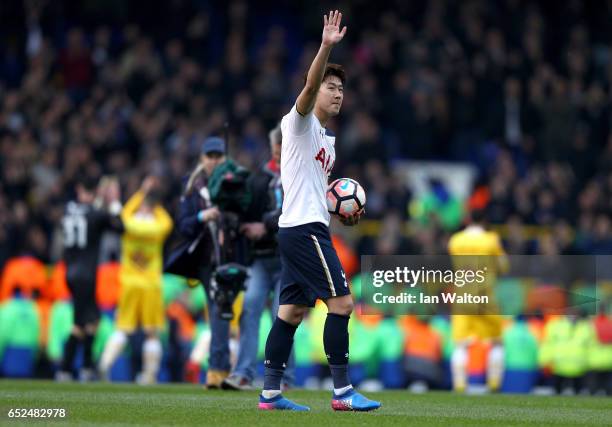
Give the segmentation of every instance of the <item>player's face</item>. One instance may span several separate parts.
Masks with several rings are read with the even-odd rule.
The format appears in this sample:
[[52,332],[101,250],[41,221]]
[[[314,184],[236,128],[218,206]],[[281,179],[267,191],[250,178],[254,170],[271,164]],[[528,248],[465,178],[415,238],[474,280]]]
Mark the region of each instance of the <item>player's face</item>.
[[316,101],[320,108],[331,116],[339,114],[343,99],[343,85],[339,77],[335,76],[328,76],[322,83],[319,90]]
[[220,164],[224,162],[226,158],[224,154],[216,152],[210,152],[212,153],[203,154],[201,157],[201,162],[204,169],[207,175],[210,176],[216,167]]

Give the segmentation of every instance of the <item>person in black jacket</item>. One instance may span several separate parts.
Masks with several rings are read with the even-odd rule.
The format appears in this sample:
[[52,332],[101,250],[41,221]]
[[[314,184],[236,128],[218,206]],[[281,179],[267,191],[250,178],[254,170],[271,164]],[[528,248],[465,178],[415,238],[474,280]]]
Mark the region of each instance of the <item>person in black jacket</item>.
[[86,176],[80,176],[75,187],[77,198],[67,204],[61,224],[63,235],[63,255],[66,265],[66,281],[71,294],[74,310],[74,323],[69,337],[65,345],[61,367],[55,374],[56,381],[72,381],[72,370],[79,345],[83,348],[83,365],[79,373],[80,381],[91,381],[95,376],[94,371],[93,344],[100,317],[100,312],[96,302],[96,279],[101,237],[106,230],[121,231],[123,227],[119,215],[121,208],[119,197],[118,184],[111,184],[117,187],[112,195],[107,188],[98,187],[100,206],[96,202],[96,187],[99,180]]
[[[240,345],[236,364],[230,376],[223,381],[222,389],[247,390],[252,388],[252,382],[255,377],[259,338],[259,328],[261,315],[272,292],[274,292],[272,314],[275,318],[277,313],[281,266],[276,239],[278,228],[278,219],[281,213],[282,201],[282,187],[280,179],[280,158],[282,139],[280,125],[269,133],[271,155],[271,159],[265,164],[251,178],[251,191],[253,195],[249,218],[241,225],[240,230],[251,241],[251,253],[253,261],[249,268],[249,276],[247,280],[240,323]],[[285,382],[290,384],[292,380],[292,370],[285,372]]]
[[216,266],[214,254],[215,244],[219,242],[220,231],[219,222],[221,213],[218,208],[212,204],[207,186],[208,180],[215,168],[226,160],[225,140],[217,137],[210,137],[203,142],[200,162],[188,178],[181,199],[176,223],[182,240],[170,254],[166,263],[165,271],[189,278],[199,279],[206,291],[208,312],[211,334],[209,365],[206,384],[207,388],[218,388],[223,380],[228,375],[230,368],[229,335],[229,321],[221,318],[218,314],[218,308],[211,297],[210,288],[211,277]]

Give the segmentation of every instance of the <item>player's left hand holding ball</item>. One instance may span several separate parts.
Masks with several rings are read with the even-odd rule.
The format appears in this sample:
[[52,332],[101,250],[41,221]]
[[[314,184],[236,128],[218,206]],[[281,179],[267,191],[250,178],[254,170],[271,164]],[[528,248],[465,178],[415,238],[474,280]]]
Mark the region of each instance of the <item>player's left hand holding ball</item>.
[[328,212],[339,217],[340,221],[347,226],[352,226],[357,224],[365,211],[366,197],[363,187],[356,181],[350,178],[340,178],[329,184],[326,197]]
[[346,226],[352,226],[357,225],[361,217],[365,212],[365,208],[360,209],[360,210],[349,216],[344,216],[340,215],[339,218],[342,223]]

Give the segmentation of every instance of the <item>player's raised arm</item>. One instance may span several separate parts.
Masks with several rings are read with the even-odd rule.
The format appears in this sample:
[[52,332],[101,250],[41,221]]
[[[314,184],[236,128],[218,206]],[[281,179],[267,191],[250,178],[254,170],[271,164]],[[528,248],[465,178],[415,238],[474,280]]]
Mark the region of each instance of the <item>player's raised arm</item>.
[[337,10],[335,11],[330,11],[329,15],[324,15],[324,24],[322,36],[322,42],[319,50],[308,71],[306,83],[302,91],[297,99],[296,106],[297,112],[303,116],[308,114],[313,109],[318,91],[322,82],[328,59],[333,46],[342,40],[347,30],[346,26],[340,30],[340,26],[342,17],[342,13]]

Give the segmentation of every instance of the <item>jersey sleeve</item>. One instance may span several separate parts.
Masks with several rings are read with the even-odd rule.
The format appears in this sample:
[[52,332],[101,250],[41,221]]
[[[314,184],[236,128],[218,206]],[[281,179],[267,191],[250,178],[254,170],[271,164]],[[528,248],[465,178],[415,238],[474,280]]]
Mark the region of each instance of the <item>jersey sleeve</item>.
[[109,230],[120,232],[123,230],[121,221],[119,215],[115,215],[105,210],[101,209],[94,209],[88,213],[87,217],[91,224],[93,228],[100,231]]
[[131,218],[136,212],[144,200],[145,196],[143,192],[139,190],[131,196],[129,200],[126,203],[121,213],[121,219],[125,222]]
[[493,250],[495,255],[498,256],[502,256],[506,255],[502,242],[499,236],[496,233],[492,235],[493,237]]
[[494,247],[494,254],[497,260],[497,266],[500,273],[505,273],[509,271],[510,267],[509,260],[507,255],[503,247],[503,245],[499,235],[495,234],[493,235]]
[[456,253],[456,235],[452,235],[447,244],[447,250],[449,255],[455,255]]
[[294,105],[289,113],[283,117],[281,124],[282,133],[286,135],[300,136],[309,131],[312,125],[314,117],[314,109],[304,116],[297,111],[296,105]]
[[165,209],[161,206],[156,206],[154,209],[154,215],[157,221],[160,226],[160,230],[161,234],[163,240],[165,240],[172,230],[173,226],[173,222],[171,217]]

